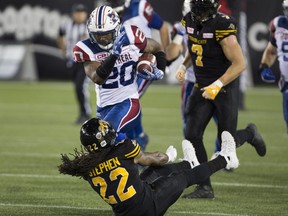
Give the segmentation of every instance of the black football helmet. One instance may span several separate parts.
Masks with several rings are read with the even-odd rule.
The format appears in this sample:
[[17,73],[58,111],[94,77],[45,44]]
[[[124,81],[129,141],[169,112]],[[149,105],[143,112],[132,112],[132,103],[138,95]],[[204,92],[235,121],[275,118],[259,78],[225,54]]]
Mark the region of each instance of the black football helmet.
[[98,118],[92,118],[88,120],[82,125],[80,132],[80,140],[83,146],[89,151],[95,151],[110,147],[115,144],[116,134],[116,132],[112,126],[106,121],[102,120]]
[[205,22],[214,17],[217,13],[219,6],[220,5],[219,0],[191,0],[190,3],[191,12],[192,20],[198,24],[201,24]]

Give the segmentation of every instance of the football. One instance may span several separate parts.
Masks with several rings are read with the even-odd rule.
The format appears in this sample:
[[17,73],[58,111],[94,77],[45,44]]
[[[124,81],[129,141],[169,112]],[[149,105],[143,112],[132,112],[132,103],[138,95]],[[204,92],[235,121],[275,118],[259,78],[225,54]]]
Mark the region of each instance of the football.
[[142,70],[146,69],[151,72],[153,72],[153,69],[150,64],[152,63],[156,65],[157,65],[156,58],[152,53],[143,53],[139,58],[137,64],[136,69],[138,73],[146,73]]

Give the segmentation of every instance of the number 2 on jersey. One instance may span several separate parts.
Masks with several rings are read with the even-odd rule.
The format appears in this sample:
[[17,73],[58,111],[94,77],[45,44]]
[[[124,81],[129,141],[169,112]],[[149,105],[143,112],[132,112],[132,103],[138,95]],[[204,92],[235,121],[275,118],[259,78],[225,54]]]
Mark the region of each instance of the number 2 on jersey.
[[[129,175],[129,174],[125,168],[119,167],[114,170],[111,171],[109,177],[111,181],[117,180],[119,176],[120,177],[119,184],[116,191],[118,198],[119,196],[120,201],[124,201],[132,197],[136,194],[136,192],[133,186],[134,185],[127,187],[127,182]],[[104,201],[110,204],[117,204],[116,198],[112,195],[111,194],[108,198],[106,192],[107,192],[107,188],[108,186],[104,178],[98,176],[92,179],[92,181],[94,186],[100,186],[100,195]]]
[[202,57],[203,51],[203,49],[201,45],[193,44],[191,50],[192,52],[196,53],[197,57],[195,62],[196,66],[203,67]]

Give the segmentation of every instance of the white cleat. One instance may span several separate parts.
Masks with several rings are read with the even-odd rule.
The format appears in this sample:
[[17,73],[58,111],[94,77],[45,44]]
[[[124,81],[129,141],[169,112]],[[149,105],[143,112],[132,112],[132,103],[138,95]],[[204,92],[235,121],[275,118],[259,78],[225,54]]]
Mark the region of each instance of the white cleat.
[[226,170],[227,169],[228,170],[237,168],[239,165],[239,161],[237,157],[236,150],[236,144],[232,135],[227,131],[223,131],[221,135],[222,142],[221,146],[221,150],[219,153],[219,155],[223,156],[227,162]]
[[182,142],[183,157],[183,161],[188,161],[190,163],[191,167],[192,168],[193,168],[199,165],[200,164],[198,160],[196,155],[195,150],[191,142],[187,140],[184,139]]

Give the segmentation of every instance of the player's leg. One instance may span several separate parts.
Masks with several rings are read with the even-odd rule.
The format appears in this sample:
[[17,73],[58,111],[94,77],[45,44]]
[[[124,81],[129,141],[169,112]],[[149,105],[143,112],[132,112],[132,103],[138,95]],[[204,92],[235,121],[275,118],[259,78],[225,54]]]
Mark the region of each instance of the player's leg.
[[288,135],[288,82],[285,82],[283,81],[284,84],[282,89],[281,89],[283,100],[282,105],[283,103],[282,107],[283,105],[283,112],[284,118],[286,125],[287,133]]
[[[203,163],[208,161],[206,150],[203,141],[203,137],[204,131],[210,120],[212,116],[215,111],[214,106],[211,101],[207,100],[202,97],[202,91],[198,88],[194,87],[192,94],[189,99],[187,109],[187,121],[185,134],[185,138],[191,142],[195,148],[197,157],[200,163]],[[183,198],[214,198],[214,194],[209,177],[206,181],[197,186],[195,191],[189,194],[184,195]]]
[[183,130],[183,135],[185,132],[187,119],[186,110],[188,99],[191,94],[193,89],[194,83],[187,80],[185,80],[182,86],[181,91],[181,108],[182,118],[183,126],[182,124]]
[[105,107],[103,108],[97,108],[97,117],[101,118],[107,121],[114,127],[117,132],[126,133],[133,130],[136,126],[140,118],[141,112],[141,108],[139,99],[127,99],[122,102],[114,105]]
[[[144,131],[142,124],[142,115],[141,115],[137,124],[134,129],[127,134],[127,136],[131,138],[132,137],[135,139],[140,146],[142,151],[144,151],[149,141],[149,137],[148,136]],[[149,81],[137,76],[138,93],[140,98],[143,96],[149,86],[152,82],[153,81]]]
[[238,96],[237,98],[238,92],[238,85],[237,80],[228,86],[224,88],[226,94],[220,94],[216,97],[220,100],[217,100],[216,103],[218,113],[216,113],[220,122],[220,116],[222,123],[218,124],[218,139],[222,131],[226,130],[230,132],[235,138],[236,144],[238,148],[246,142],[250,143],[256,150],[259,156],[264,156],[266,153],[266,146],[264,141],[255,124],[251,123],[247,125],[246,129],[241,129],[236,131],[238,116]]
[[153,81],[143,79],[143,78],[137,76],[137,77],[138,93],[140,98],[142,97],[152,82]]
[[182,193],[184,189],[194,184],[198,184],[208,178],[213,174],[218,171],[224,168],[238,168],[239,162],[236,153],[236,146],[233,136],[228,132],[226,131],[222,133],[222,141],[223,139],[222,148],[218,157],[208,162],[199,165],[195,152],[194,147],[187,140],[182,143],[183,152],[185,152],[184,158],[190,161],[191,166],[189,167],[193,169],[186,169],[182,172],[178,173],[175,172],[167,177],[161,177],[154,182],[151,186],[154,189],[156,205],[157,205],[158,215],[163,215],[172,204],[175,203]]
[[76,99],[78,104],[79,110],[79,115],[75,123],[80,124],[81,124],[85,121],[91,117],[90,97],[89,91],[88,86],[89,88],[89,80],[86,75],[84,71],[83,65],[79,63],[74,63],[72,67],[73,67],[73,79],[75,91]]

